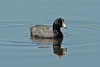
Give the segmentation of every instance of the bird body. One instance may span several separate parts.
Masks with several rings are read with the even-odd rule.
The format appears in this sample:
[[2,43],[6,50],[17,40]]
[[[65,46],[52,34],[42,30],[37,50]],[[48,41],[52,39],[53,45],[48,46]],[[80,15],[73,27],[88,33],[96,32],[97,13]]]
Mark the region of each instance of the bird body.
[[[63,24],[62,20],[63,21],[65,21],[61,18],[58,18],[54,21],[53,26],[49,25],[36,25],[33,27],[29,27],[30,31],[31,37],[44,38],[50,38],[48,39],[54,38],[52,39],[58,38],[62,38],[63,36],[63,35],[60,29],[62,26],[65,26],[66,29],[66,26],[61,24]],[[61,20],[59,23],[58,20]]]

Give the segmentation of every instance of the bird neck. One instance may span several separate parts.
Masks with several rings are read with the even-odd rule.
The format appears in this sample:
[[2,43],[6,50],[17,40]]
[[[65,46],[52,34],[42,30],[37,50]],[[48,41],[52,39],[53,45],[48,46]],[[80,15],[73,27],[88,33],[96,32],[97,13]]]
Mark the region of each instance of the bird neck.
[[59,32],[60,34],[61,31],[59,26],[57,26],[53,25],[53,31],[54,33]]

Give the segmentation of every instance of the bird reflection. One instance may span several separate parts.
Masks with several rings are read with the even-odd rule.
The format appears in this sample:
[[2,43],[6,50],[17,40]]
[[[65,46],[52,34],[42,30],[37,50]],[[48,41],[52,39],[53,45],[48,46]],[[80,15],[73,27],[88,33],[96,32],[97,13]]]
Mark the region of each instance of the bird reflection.
[[40,48],[52,48],[51,46],[46,46],[47,45],[53,44],[53,51],[54,53],[55,54],[59,56],[62,56],[66,54],[67,50],[67,48],[61,48],[61,44],[63,40],[63,38],[55,39],[45,39],[32,37],[31,40],[32,38],[33,42],[37,43],[39,45],[46,45],[44,46],[37,47]]

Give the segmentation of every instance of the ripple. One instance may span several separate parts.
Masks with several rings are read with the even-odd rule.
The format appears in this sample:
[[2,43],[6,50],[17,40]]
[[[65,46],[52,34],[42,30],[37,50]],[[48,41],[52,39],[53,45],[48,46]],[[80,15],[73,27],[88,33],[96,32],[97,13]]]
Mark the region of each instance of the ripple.
[[[78,44],[89,43],[94,43],[99,42],[100,38],[99,34],[100,34],[99,30],[100,32],[100,25],[85,23],[68,22],[66,23],[68,28],[67,30],[63,29],[62,30],[64,34],[63,44],[72,45]],[[1,31],[0,35],[2,36],[0,39],[0,43],[5,44],[5,43],[8,44],[6,43],[11,44],[11,43],[14,44],[21,45],[25,44],[30,45],[35,44],[33,45],[39,44],[43,44],[41,45],[45,44],[43,45],[48,44],[45,42],[41,43],[43,42],[38,42],[38,43],[34,41],[35,42],[30,41],[29,36],[29,31],[28,27],[31,26],[36,25],[34,24],[15,24],[13,25],[0,25],[0,28],[2,28]],[[4,32],[5,33],[10,34],[5,36]],[[18,35],[17,33],[16,35],[15,28],[17,32],[18,30]],[[10,37],[9,35],[14,35]],[[50,42],[47,43],[52,44],[51,42]],[[12,33],[10,32],[15,31]],[[14,26],[14,30],[13,28]],[[14,40],[15,38],[15,42]],[[18,27],[20,28],[17,28]],[[11,31],[8,31],[9,30]],[[7,31],[9,32],[6,32]],[[16,37],[13,37],[14,36]]]
[[94,43],[99,42],[100,38],[99,33],[100,35],[100,30],[99,32],[100,28],[100,25],[93,24],[83,23],[77,23],[73,22],[75,23],[68,23],[68,29],[66,33],[65,34],[66,39],[65,37],[66,41],[65,39],[66,42],[63,44],[73,45],[77,44],[81,44],[86,43],[84,44],[89,43]]
[[34,24],[18,24],[14,25],[4,25],[0,26],[1,27],[18,27],[31,25],[36,25]]

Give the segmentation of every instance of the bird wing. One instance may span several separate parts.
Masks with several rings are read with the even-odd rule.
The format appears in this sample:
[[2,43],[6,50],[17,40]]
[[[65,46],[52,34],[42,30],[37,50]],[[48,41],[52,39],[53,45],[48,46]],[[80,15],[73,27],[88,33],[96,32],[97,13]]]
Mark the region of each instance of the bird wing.
[[34,36],[41,37],[49,38],[53,37],[54,33],[53,35],[52,26],[50,25],[36,25],[34,28],[33,26],[31,30],[32,32],[33,37]]

